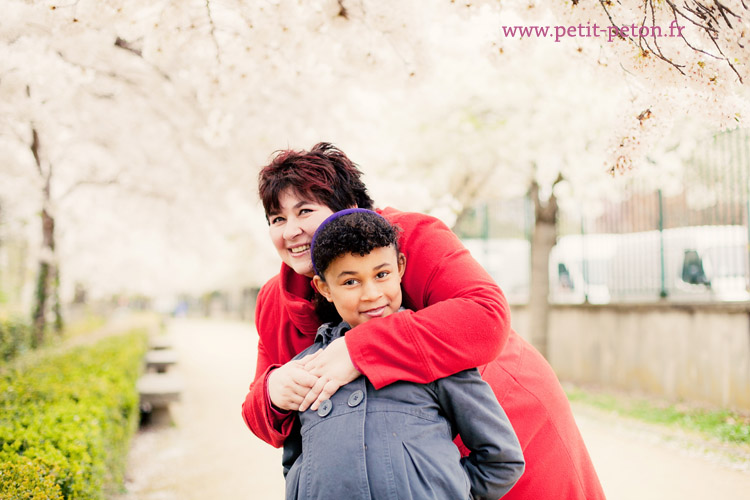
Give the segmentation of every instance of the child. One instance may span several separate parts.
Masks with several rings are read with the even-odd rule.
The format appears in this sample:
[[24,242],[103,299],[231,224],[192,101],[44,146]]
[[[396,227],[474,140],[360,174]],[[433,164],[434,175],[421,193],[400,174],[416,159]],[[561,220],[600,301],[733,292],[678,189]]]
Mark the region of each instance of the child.
[[[298,412],[293,431],[284,443],[284,466],[287,499],[436,499],[453,500],[487,498],[496,499],[507,493],[523,473],[524,460],[516,435],[490,388],[473,368],[428,384],[397,382],[376,391],[364,375],[342,387],[315,411]],[[319,328],[314,345],[299,354],[297,358],[319,351],[358,324],[399,312],[402,301],[400,282],[406,267],[405,256],[398,251],[398,232],[383,217],[372,211],[354,208],[334,213],[319,226],[312,240],[311,251],[315,274],[313,284],[327,302],[332,302],[343,321],[324,324]],[[457,433],[472,453],[463,459],[453,440]]]

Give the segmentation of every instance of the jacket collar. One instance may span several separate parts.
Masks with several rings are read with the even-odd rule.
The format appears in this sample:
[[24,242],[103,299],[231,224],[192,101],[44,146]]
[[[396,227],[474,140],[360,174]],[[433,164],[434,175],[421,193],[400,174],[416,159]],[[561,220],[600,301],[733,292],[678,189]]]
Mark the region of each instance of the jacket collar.
[[345,335],[345,333],[351,329],[350,325],[347,322],[343,321],[337,324],[331,323],[325,323],[318,328],[315,338],[315,343],[322,343],[323,346],[326,346],[336,339]]
[[[322,343],[324,347],[329,344],[334,340],[345,335],[352,327],[345,321],[341,321],[339,324],[329,323],[325,323],[318,328],[315,338],[315,343]],[[404,307],[400,307],[397,313],[406,309]]]

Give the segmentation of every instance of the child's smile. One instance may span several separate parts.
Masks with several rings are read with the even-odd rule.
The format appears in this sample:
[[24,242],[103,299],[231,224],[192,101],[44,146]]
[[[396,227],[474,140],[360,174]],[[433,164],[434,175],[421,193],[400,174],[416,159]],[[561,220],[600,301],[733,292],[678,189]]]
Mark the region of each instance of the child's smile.
[[361,313],[372,318],[379,317],[381,317],[386,310],[386,306],[381,306],[383,307],[379,307],[364,311]]

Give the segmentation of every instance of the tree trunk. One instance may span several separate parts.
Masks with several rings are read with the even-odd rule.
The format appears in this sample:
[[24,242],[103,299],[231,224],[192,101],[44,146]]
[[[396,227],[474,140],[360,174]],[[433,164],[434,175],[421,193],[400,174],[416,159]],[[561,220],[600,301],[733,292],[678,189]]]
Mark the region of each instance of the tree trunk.
[[55,316],[55,330],[59,333],[62,329],[63,322],[59,300],[59,270],[56,264],[55,253],[55,220],[51,213],[51,189],[50,191],[52,168],[50,164],[44,172],[40,156],[40,145],[37,131],[32,126],[32,142],[30,148],[34,157],[38,172],[44,181],[43,195],[41,216],[42,220],[42,245],[33,312],[34,342],[35,346],[39,346],[44,343],[47,324],[48,310],[51,306]]
[[62,334],[64,323],[62,312],[62,305],[60,299],[60,283],[59,264],[56,259],[54,264],[53,289],[53,303],[52,308],[54,316],[54,330],[58,335]]
[[49,264],[45,262],[40,262],[34,300],[33,323],[34,332],[33,341],[33,347],[39,347],[44,343],[46,326],[46,317],[47,295],[49,276]]
[[[42,222],[43,241],[38,273],[33,318],[35,342],[37,346],[41,345],[44,341],[51,295],[56,296],[55,285],[57,281],[57,270],[54,264],[54,251],[55,247],[54,236],[54,228],[55,220],[44,207],[41,214]],[[59,315],[59,305],[56,311]]]
[[[558,208],[555,196],[551,194],[549,200],[544,204],[539,197],[539,187],[536,181],[533,181],[530,191],[530,196],[535,206],[535,221],[531,244],[531,284],[529,301],[530,327],[530,336],[532,344],[546,359],[548,355],[549,297],[549,255],[556,242],[556,225]],[[560,176],[555,184],[561,180]]]

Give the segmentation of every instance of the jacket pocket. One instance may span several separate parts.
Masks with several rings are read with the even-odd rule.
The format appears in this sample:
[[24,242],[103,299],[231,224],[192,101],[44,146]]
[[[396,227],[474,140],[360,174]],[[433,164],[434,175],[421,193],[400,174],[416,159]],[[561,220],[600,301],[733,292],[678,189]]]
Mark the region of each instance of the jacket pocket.
[[285,495],[285,500],[297,500],[301,497],[299,493],[300,487],[300,480],[303,461],[304,457],[303,455],[299,455],[297,459],[288,472],[286,476]]
[[408,480],[412,498],[421,499],[425,498],[450,500],[471,498],[470,485],[467,475],[460,464],[460,456],[457,449],[453,452],[442,450],[433,450],[437,453],[411,446],[408,442],[402,442],[404,475]]

